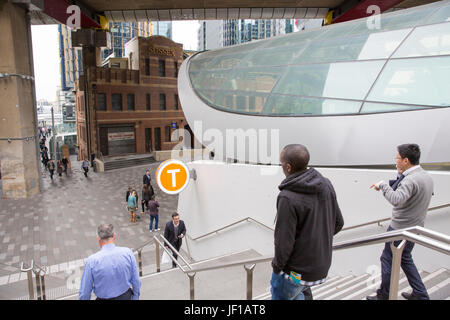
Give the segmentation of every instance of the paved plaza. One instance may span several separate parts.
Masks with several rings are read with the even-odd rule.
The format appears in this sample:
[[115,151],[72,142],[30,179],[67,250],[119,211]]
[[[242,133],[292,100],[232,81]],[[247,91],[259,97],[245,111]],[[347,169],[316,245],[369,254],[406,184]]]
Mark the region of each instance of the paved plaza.
[[[168,195],[160,191],[154,179],[154,175],[159,163],[98,173],[90,169],[87,179],[83,176],[80,163],[72,156],[72,172],[67,176],[63,173],[62,178],[56,174],[51,182],[48,171],[44,171],[41,193],[30,198],[14,200],[0,199],[0,299],[18,298],[26,294],[26,273],[20,274],[20,265],[22,261],[29,263],[32,259],[41,265],[49,266],[53,274],[63,271],[64,266],[74,262],[80,266],[84,265],[83,260],[100,249],[96,237],[96,227],[102,223],[113,223],[117,234],[116,245],[135,248],[152,239],[152,233],[148,231],[149,219],[148,213],[135,223],[131,223],[126,207],[125,196],[129,185],[137,191],[140,202],[141,198],[142,177],[147,169],[151,171],[153,187],[160,206],[160,215],[159,226],[163,232],[165,223],[171,220],[171,214],[177,209],[178,195]],[[20,289],[15,290],[13,283],[23,281]]]

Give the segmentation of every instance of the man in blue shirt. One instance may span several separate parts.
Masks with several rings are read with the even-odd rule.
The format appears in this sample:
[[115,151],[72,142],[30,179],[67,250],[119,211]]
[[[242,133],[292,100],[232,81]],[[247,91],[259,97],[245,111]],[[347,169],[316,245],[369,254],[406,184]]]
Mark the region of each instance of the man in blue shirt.
[[103,224],[98,227],[98,243],[102,250],[88,257],[85,265],[79,293],[79,300],[90,300],[92,290],[99,300],[138,300],[140,295],[140,289],[141,283],[139,277],[138,269],[134,255],[129,248],[115,246],[116,235],[112,224]]

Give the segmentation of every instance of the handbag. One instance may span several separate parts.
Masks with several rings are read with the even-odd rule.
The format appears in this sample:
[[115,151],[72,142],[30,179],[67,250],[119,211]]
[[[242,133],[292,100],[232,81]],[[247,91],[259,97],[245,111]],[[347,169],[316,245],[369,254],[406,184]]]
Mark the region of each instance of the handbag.
[[161,262],[161,264],[165,264],[170,262],[171,260],[169,256],[165,250],[162,255]]

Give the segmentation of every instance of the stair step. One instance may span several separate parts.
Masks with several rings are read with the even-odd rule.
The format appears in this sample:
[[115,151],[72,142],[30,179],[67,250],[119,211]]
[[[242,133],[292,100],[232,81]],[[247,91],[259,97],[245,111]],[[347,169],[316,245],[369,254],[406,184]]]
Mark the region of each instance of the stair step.
[[352,275],[348,275],[350,276],[342,277],[337,277],[337,279],[329,282],[327,280],[325,283],[318,286],[312,287],[312,292],[313,296],[322,292],[338,285],[346,281],[350,280],[355,277]]
[[353,279],[326,291],[323,292],[319,294],[313,295],[314,300],[325,300],[332,299],[328,297],[331,297],[338,296],[340,291],[345,290],[343,289],[347,290],[348,288],[352,288],[355,284],[356,282],[357,286],[361,286],[361,281],[366,279],[370,275],[366,274],[364,274],[357,277],[353,277]]
[[[448,272],[445,268],[441,268],[430,274],[422,278],[422,281],[427,289],[427,292],[429,287],[433,287],[434,285],[439,283],[443,281],[448,278]],[[408,285],[401,291],[399,289],[398,299],[405,299],[401,296],[401,292],[408,292],[412,292],[412,288]],[[430,296],[431,299],[431,295],[430,292],[428,292]]]

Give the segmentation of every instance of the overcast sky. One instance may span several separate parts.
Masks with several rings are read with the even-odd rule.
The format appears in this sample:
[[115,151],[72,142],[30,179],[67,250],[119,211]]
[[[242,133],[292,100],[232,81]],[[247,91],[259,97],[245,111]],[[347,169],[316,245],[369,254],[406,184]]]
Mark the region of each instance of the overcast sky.
[[[32,25],[32,32],[33,51],[36,91],[37,100],[44,99],[51,101],[57,101],[56,92],[61,85],[59,52],[58,29],[58,25]],[[174,21],[172,27],[172,36],[174,41],[183,44],[184,49],[189,50],[197,50],[197,33],[199,26],[198,21]]]

